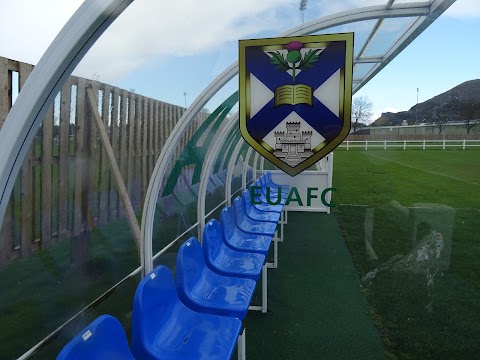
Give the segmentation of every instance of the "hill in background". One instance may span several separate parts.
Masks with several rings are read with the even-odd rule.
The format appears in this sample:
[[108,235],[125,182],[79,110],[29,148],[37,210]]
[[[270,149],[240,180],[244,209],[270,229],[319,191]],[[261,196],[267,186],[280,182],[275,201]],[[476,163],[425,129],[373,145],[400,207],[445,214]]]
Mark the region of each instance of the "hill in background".
[[382,114],[380,118],[376,119],[370,126],[389,126],[402,125],[403,121],[407,121],[408,125],[414,125],[418,113],[418,123],[430,123],[434,124],[450,122],[467,121],[480,118],[480,79],[465,82],[449,90],[413,107],[409,110],[396,113],[387,112]]

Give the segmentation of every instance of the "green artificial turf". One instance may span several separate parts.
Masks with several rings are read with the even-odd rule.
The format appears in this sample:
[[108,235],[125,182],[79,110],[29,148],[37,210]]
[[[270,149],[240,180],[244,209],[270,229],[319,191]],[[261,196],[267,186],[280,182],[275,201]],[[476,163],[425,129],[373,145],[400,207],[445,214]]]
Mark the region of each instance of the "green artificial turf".
[[334,217],[326,214],[310,213],[288,213],[288,224],[285,228],[285,241],[279,244],[279,268],[268,270],[268,313],[248,312],[246,323],[247,359],[383,359],[384,357],[379,336],[368,314],[368,307],[361,289],[360,282],[344,240],[341,235]]
[[[338,220],[360,278],[369,306],[371,316],[381,334],[386,355],[390,359],[477,359],[480,347],[480,244],[480,152],[476,150],[461,151],[419,150],[375,150],[371,151],[336,151],[334,158],[334,186],[337,190],[333,200],[339,204],[332,212]],[[418,252],[420,246],[430,239],[432,232],[441,234],[443,242],[438,258],[431,253]]]

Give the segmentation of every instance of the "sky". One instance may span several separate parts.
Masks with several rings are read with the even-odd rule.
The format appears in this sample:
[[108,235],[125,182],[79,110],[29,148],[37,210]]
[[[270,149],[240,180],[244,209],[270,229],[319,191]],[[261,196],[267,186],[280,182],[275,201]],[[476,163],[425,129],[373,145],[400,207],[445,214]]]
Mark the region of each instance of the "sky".
[[[107,30],[87,54],[74,72],[76,75],[98,80],[154,98],[187,107],[213,79],[238,58],[238,39],[273,37],[301,23],[302,17],[298,8],[299,0],[181,0],[175,1],[135,0]],[[480,78],[478,35],[480,31],[480,0],[458,0],[446,12],[355,95],[366,96],[373,104],[374,120],[384,111],[406,111],[417,102],[417,89],[420,103],[465,81]],[[33,64],[37,63],[51,42],[82,2],[81,0],[0,0],[0,56]],[[336,12],[363,6],[385,4],[387,0],[310,0],[304,15],[306,22]],[[206,105],[210,110],[237,88],[238,78],[234,78],[226,88]]]

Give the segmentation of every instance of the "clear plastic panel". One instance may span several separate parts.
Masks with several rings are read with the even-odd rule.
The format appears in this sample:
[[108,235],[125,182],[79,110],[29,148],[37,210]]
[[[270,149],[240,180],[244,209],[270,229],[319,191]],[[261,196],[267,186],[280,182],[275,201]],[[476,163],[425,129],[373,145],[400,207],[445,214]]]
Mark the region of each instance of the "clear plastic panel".
[[364,45],[367,40],[377,21],[378,20],[365,20],[367,21],[353,22],[355,23],[346,24],[329,28],[321,31],[315,34],[326,34],[341,33],[354,32],[354,55],[357,56],[359,52]]
[[[157,202],[157,210],[155,214],[153,239],[153,254],[155,255],[178,237],[196,236],[197,208],[198,194],[202,171],[206,156],[223,124],[224,120],[230,115],[231,110],[236,104],[238,100],[238,94],[234,93],[212,112],[202,111],[197,117],[194,122],[189,125],[175,152],[175,156],[170,163]],[[169,254],[176,249],[168,250]],[[209,191],[214,190],[209,186]],[[169,263],[168,265],[175,266]]]
[[225,139],[222,140],[222,145],[209,176],[209,181],[207,191],[207,195],[205,199],[205,213],[208,214],[220,205],[225,202],[225,183],[227,175],[227,168],[228,162],[227,158],[229,153],[233,152],[234,144],[233,145],[234,139],[238,137],[239,132],[237,127],[233,127],[228,133]]
[[[117,184],[118,176],[130,185],[132,198],[141,197],[142,172],[132,171],[132,166],[144,157],[138,152],[129,159],[126,150],[129,131],[129,110],[135,102],[123,91],[102,83],[71,76],[48,111],[23,164],[1,228],[0,295],[0,308],[3,315],[0,319],[2,358],[17,358],[128,275],[140,265],[137,248],[129,222],[124,200]],[[82,317],[77,319],[58,334],[57,340],[41,350],[35,358],[54,358],[64,343],[90,320],[104,311],[94,306]],[[131,306],[133,293],[131,287],[123,287],[111,297],[111,311],[125,324],[130,323],[126,316]],[[19,71],[20,89],[30,73],[31,67],[21,62]],[[116,156],[109,158],[106,145],[107,141]],[[96,103],[89,103],[87,90],[92,92]],[[134,211],[139,211],[140,199],[132,202]],[[128,301],[122,301],[118,295],[128,293]],[[139,133],[139,142],[148,141]],[[127,182],[129,170],[132,175],[131,182]],[[113,171],[113,161],[117,166],[118,172]]]
[[353,71],[353,79],[360,79],[364,78],[375,65],[376,64],[371,64],[361,63],[359,64],[355,64]]
[[409,28],[419,17],[411,18],[406,17],[404,18],[386,18],[367,46],[362,56],[369,57],[376,57],[383,56]]

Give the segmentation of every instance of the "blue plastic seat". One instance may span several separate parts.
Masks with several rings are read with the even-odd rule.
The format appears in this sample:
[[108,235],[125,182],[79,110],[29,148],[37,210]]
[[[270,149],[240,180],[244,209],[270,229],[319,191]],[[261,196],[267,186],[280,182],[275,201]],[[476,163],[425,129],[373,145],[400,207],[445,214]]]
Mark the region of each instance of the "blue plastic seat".
[[96,319],[85,328],[68,343],[61,351],[57,357],[57,360],[83,360],[87,359],[92,360],[119,359],[117,360],[134,360],[129,348],[129,345],[123,327],[117,319],[109,315],[102,315]]
[[287,192],[287,194],[291,186],[282,184],[277,184],[273,182],[272,176],[270,171],[267,171],[264,175],[266,180],[266,184],[272,187],[279,187],[281,188],[283,192]]
[[277,223],[280,219],[280,213],[276,212],[269,212],[263,211],[253,207],[251,200],[251,195],[249,191],[245,190],[242,197],[244,204],[246,214],[249,218],[254,220],[270,222]]
[[242,231],[253,234],[258,234],[262,235],[273,236],[275,232],[277,224],[276,223],[259,221],[253,220],[248,217],[246,213],[243,201],[239,196],[234,199],[233,205],[235,217],[236,224]]
[[255,198],[256,200],[260,200],[262,203],[267,204],[270,206],[283,206],[285,203],[286,199],[282,198],[281,197],[278,201],[277,195],[274,190],[271,192],[269,198],[267,198],[267,194],[266,187],[262,184],[260,179],[259,179],[254,182],[252,186],[256,186],[260,188],[255,191],[256,195]]
[[224,276],[216,273],[209,269],[206,264],[201,246],[198,240],[192,237],[181,245],[177,255],[176,272],[176,284],[179,297],[183,303],[195,311],[212,314],[234,317],[243,320],[248,310],[249,305],[255,289],[256,282],[250,279]]
[[285,189],[279,186],[269,183],[268,183],[266,175],[264,175],[258,179],[262,187],[262,191],[266,198],[268,195],[267,191],[269,191],[270,195],[271,202],[276,202],[279,194],[282,201],[282,203],[284,203],[288,195],[288,189]]
[[242,325],[239,319],[195,312],[187,307],[179,300],[172,274],[169,269],[163,266],[158,266],[141,281],[137,288],[134,300],[132,324],[132,349],[136,359],[144,359],[151,360],[155,359],[170,360],[176,359],[203,360],[225,360],[230,359],[234,351],[238,336]]
[[237,226],[235,222],[234,211],[232,207],[227,207],[222,210],[221,214],[220,223],[224,242],[233,249],[239,251],[260,253],[266,255],[268,252],[273,237],[265,235],[251,234],[241,231]]
[[206,224],[203,232],[202,245],[206,264],[213,271],[222,275],[229,276],[245,277],[257,281],[261,273],[262,267],[265,262],[265,255],[258,253],[243,252],[234,250],[227,246],[224,241],[222,234],[221,227],[217,220],[213,219]]
[[251,204],[256,208],[262,211],[272,212],[276,212],[280,213],[283,211],[284,203],[280,203],[276,205],[269,204],[265,195],[261,190],[262,189],[254,189],[253,186],[261,186],[260,182],[257,179],[257,181],[253,183],[249,190],[250,192],[255,191],[254,198],[256,203]]

